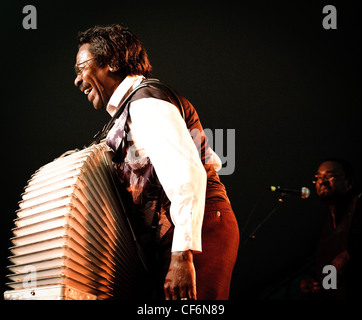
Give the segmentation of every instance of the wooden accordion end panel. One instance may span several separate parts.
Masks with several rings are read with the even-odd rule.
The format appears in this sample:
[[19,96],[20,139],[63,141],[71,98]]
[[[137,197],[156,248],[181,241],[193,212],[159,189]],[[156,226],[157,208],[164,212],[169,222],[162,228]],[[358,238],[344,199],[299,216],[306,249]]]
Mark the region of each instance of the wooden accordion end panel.
[[108,147],[101,143],[55,160],[39,169],[28,182],[19,205],[10,249],[8,285],[11,289],[4,293],[4,299],[58,299],[62,300],[73,299],[79,300],[100,299],[137,299],[141,290],[140,283],[146,275],[146,268],[122,202],[115,187],[111,168],[107,160]]

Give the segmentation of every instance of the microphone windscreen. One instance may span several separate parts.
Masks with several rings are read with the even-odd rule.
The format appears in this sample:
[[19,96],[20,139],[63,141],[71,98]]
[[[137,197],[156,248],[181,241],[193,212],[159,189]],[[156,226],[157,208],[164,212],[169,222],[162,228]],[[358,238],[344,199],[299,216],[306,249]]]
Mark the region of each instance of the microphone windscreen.
[[301,198],[305,199],[309,197],[310,196],[310,192],[309,188],[305,187],[302,187],[301,192]]

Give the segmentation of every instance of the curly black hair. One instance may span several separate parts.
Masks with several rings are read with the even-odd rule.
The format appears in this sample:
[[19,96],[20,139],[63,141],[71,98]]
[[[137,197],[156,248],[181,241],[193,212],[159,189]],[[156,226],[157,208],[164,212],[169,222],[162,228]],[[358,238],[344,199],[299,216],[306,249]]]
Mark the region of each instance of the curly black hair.
[[83,32],[79,32],[77,39],[78,39],[78,48],[85,44],[90,44],[90,51],[94,56],[100,67],[108,65],[113,68],[114,72],[118,73],[122,78],[131,75],[142,75],[147,78],[151,75],[152,67],[149,61],[147,53],[143,45],[134,33],[127,28],[125,28],[117,24],[105,26],[95,26]]

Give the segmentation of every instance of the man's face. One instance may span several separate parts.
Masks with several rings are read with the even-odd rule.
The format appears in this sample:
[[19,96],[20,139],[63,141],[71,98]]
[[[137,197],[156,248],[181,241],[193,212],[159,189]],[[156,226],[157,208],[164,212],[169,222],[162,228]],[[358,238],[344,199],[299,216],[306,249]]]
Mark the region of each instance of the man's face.
[[74,83],[80,90],[88,96],[88,100],[93,103],[94,108],[98,110],[106,107],[112,94],[123,79],[113,73],[108,65],[102,68],[97,63],[92,54],[89,50],[91,45],[87,44],[83,44],[79,49],[76,59],[77,76]]
[[315,177],[316,185],[316,192],[319,197],[323,200],[327,202],[332,203],[342,197],[352,188],[350,184],[346,178],[343,169],[340,164],[331,161],[327,161],[322,163],[319,167]]

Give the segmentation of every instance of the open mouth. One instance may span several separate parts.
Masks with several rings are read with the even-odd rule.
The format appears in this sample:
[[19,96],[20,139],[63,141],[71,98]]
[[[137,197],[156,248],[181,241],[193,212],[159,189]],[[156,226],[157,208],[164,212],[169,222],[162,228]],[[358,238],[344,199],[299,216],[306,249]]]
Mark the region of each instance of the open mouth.
[[91,102],[94,98],[94,94],[92,94],[93,92],[93,87],[91,86],[87,87],[83,92],[86,96],[87,95],[89,101]]
[[322,194],[327,194],[331,192],[331,189],[330,188],[325,186],[321,186],[319,189],[319,193]]
[[88,95],[93,89],[94,88],[91,87],[87,88],[85,91],[84,89],[84,94]]

